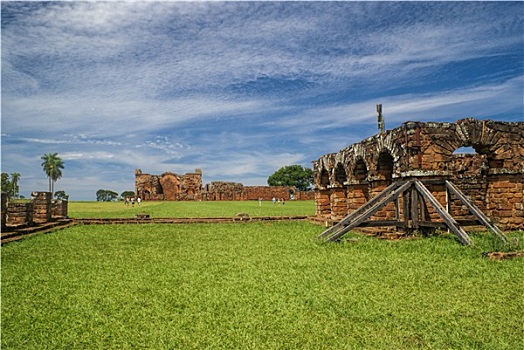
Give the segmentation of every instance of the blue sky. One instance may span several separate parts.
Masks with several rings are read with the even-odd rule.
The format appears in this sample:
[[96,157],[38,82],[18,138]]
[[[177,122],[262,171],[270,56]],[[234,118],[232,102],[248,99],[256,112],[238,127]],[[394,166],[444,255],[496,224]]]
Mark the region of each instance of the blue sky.
[[509,121],[524,121],[523,110],[523,2],[71,2],[1,2],[2,172],[19,172],[21,195],[49,187],[39,159],[45,153],[58,153],[66,167],[54,190],[65,190],[72,200],[95,200],[97,189],[134,190],[134,168],[153,174],[169,171],[182,174],[201,167],[204,181],[234,181],[249,185],[266,185],[268,176],[284,165],[298,164],[311,167],[311,161],[377,133],[375,104],[382,103],[387,130],[409,120],[446,122],[468,117]]

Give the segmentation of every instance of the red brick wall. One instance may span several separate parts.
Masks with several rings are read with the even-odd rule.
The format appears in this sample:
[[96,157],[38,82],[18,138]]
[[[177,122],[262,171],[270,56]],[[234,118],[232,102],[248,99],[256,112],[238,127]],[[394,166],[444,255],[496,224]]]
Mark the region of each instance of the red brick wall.
[[[341,213],[341,203],[337,187],[344,182],[347,201],[346,215],[359,208],[364,197],[373,198],[392,181],[408,179],[450,180],[460,189],[483,211],[503,229],[524,228],[523,202],[524,156],[524,123],[511,123],[486,120],[482,121],[468,118],[452,123],[434,123],[406,122],[401,127],[378,134],[343,149],[336,153],[330,153],[313,162],[315,186],[317,215],[339,217]],[[452,197],[450,205],[452,214],[458,219],[468,219],[473,218],[461,203]],[[392,203],[375,214],[374,219],[391,219],[395,217],[395,208]],[[446,189],[442,186],[430,186],[432,192],[442,205],[446,205]],[[456,148],[472,146],[477,153],[464,155],[454,154]],[[426,212],[433,221],[437,216],[432,207],[428,207]]]

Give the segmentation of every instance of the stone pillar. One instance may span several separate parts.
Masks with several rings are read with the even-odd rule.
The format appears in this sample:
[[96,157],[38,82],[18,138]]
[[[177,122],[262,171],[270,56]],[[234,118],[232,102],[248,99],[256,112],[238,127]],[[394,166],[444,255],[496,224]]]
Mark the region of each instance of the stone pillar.
[[33,222],[33,202],[27,202],[15,203],[11,202],[7,207],[6,214],[6,225],[9,226],[26,226],[24,225],[30,226]]
[[524,227],[524,193],[523,176],[520,174],[497,174],[488,176],[488,184],[486,200],[487,204],[487,215],[494,220],[497,225],[503,230],[518,229]]
[[[395,204],[392,202],[386,205],[386,206],[375,213],[372,217],[373,220],[395,220]],[[371,188],[370,199],[376,196],[389,186],[390,182],[383,180],[376,180],[371,182]]]
[[36,223],[45,223],[51,221],[52,213],[51,209],[51,205],[52,193],[50,192],[32,192],[33,202],[33,221]]
[[68,216],[68,201],[66,200],[53,200],[52,203],[52,217],[55,218],[67,218]]
[[331,219],[335,221],[339,221],[344,218],[347,214],[347,210],[346,193],[345,188],[339,187],[341,188],[334,188],[331,190],[330,197],[331,215]]
[[358,209],[367,202],[368,196],[368,184],[352,184],[347,187],[347,202],[348,214],[353,212]]
[[319,216],[329,217],[331,215],[330,200],[330,191],[328,190],[316,190],[315,195],[316,215]]

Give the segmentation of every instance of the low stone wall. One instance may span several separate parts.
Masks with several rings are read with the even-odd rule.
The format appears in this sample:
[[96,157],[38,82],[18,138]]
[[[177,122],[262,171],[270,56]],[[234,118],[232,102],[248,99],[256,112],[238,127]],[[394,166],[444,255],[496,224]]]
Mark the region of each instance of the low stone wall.
[[262,200],[272,200],[272,198],[283,198],[286,200],[290,200],[290,187],[286,186],[244,186],[244,194],[245,200],[258,200],[258,198],[262,198]]
[[52,218],[67,218],[68,216],[68,201],[66,200],[53,200],[51,203],[51,214]]
[[29,226],[33,224],[33,202],[23,202],[21,203],[11,202],[7,204],[6,219],[6,226]]
[[16,201],[9,201],[6,194],[2,193],[2,227],[30,226],[34,224],[41,224],[53,221],[55,219],[67,218],[68,214],[68,200],[52,200],[51,192],[33,192],[31,201],[18,202]]
[[51,209],[51,202],[52,196],[51,192],[32,192],[33,204],[33,221],[36,223],[42,223],[49,222],[52,216]]

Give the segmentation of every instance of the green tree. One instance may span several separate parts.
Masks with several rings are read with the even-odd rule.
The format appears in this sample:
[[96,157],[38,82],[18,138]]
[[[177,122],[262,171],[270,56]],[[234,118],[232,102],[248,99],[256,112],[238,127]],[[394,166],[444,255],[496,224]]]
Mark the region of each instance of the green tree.
[[69,196],[69,195],[66,194],[65,191],[61,190],[62,191],[56,191],[54,195],[56,199],[63,200],[68,200]]
[[125,199],[127,197],[134,197],[135,195],[134,191],[125,191],[121,193],[120,197],[123,199]]
[[312,169],[303,167],[299,165],[292,165],[288,166],[285,166],[279,169],[269,177],[267,181],[269,186],[293,186],[297,188],[297,190],[303,191],[307,191],[313,183],[313,173]]
[[110,190],[99,189],[96,193],[97,199],[97,201],[109,202],[118,200],[118,193],[115,192]]
[[4,172],[2,172],[1,175],[1,191],[7,193],[8,196],[12,195],[11,194],[11,182],[9,179],[9,174]]
[[48,177],[49,181],[49,192],[54,193],[54,184],[58,179],[62,177],[62,173],[61,170],[64,169],[64,164],[60,157],[59,158],[57,152],[52,154],[45,154],[40,158],[43,160],[42,165],[44,171]]
[[2,173],[1,176],[1,191],[7,193],[8,197],[12,198],[16,198],[19,197],[19,187],[20,173],[15,172],[10,175],[6,173]]

